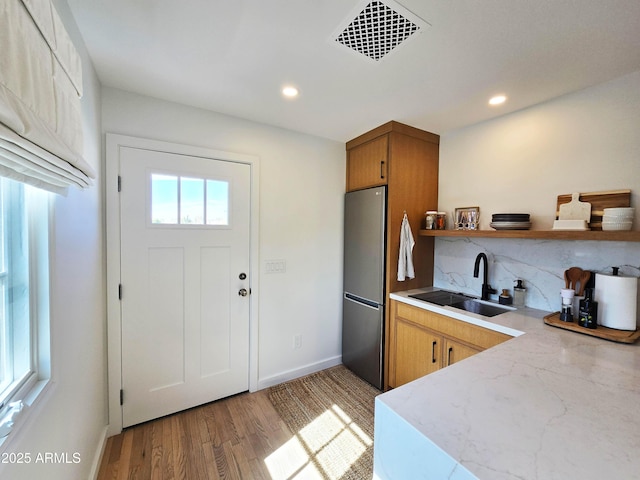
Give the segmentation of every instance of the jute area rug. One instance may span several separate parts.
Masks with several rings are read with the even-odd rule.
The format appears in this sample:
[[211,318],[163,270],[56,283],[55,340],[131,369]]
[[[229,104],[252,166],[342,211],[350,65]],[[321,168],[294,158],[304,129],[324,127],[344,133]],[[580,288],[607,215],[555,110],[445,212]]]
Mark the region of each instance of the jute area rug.
[[269,388],[268,395],[272,404],[294,435],[290,445],[299,452],[295,456],[304,458],[295,460],[288,470],[284,466],[281,478],[314,478],[336,480],[363,480],[372,478],[373,468],[374,398],[381,392],[368,383],[362,380],[345,367],[340,365]]

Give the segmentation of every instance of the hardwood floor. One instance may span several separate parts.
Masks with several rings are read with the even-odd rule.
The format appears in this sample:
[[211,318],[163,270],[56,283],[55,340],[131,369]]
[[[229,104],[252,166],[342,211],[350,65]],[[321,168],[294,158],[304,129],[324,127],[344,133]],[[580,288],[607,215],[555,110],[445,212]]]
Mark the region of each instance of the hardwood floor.
[[269,401],[266,390],[242,394],[126,429],[121,434],[108,439],[103,456],[97,480],[148,480],[173,480],[258,479],[273,480],[264,460],[292,437],[292,433],[283,422]]

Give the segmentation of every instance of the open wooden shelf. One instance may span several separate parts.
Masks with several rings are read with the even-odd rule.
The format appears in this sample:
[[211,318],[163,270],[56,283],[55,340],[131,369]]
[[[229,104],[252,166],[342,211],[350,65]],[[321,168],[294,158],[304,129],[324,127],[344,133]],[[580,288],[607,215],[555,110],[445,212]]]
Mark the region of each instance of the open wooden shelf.
[[581,231],[539,230],[423,230],[418,231],[420,236],[433,237],[462,237],[507,238],[530,239],[571,240],[617,241],[636,242],[640,242],[640,231],[601,231],[597,230]]

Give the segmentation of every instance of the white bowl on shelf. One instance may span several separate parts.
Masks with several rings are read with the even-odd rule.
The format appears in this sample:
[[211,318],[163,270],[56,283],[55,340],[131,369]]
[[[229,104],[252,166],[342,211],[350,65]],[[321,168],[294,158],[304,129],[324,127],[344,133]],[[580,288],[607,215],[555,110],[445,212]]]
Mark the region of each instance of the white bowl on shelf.
[[[604,208],[604,214],[602,218],[603,223],[610,223],[610,224],[622,222],[632,222],[634,217],[634,213],[635,209],[632,207],[628,207],[624,208]],[[619,229],[627,229],[625,228],[616,228]],[[616,229],[615,227],[610,229]]]
[[631,230],[633,221],[631,220],[622,220],[624,221],[616,220],[615,221],[609,220],[603,220],[602,225],[602,231],[622,231]]
[[607,208],[603,209],[604,216],[627,217],[634,217],[635,207],[618,207],[616,208]]

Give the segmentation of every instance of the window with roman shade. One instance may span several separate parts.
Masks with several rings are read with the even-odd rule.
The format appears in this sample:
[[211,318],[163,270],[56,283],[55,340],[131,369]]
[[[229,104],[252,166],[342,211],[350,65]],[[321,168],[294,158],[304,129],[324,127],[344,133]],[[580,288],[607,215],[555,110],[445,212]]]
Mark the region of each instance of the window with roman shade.
[[49,235],[50,193],[65,194],[70,186],[89,187],[95,177],[93,169],[83,158],[81,99],[82,93],[82,67],[80,58],[50,0],[0,0],[0,453],[4,453],[15,436],[10,434],[25,424],[35,402],[44,399],[51,375],[49,308]]
[[84,188],[92,184],[95,173],[92,168],[83,158],[82,128],[80,99],[82,95],[82,69],[81,60],[60,18],[50,0],[0,0],[0,175],[56,193],[64,194],[69,186],[74,185]]

